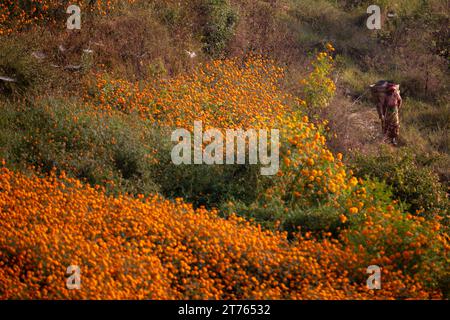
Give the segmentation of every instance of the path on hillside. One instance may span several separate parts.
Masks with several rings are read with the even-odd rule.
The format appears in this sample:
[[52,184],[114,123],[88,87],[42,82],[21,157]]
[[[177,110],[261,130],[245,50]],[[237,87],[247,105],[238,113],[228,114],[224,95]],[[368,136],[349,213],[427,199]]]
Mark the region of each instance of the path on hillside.
[[381,130],[380,120],[379,120],[375,105],[366,100],[358,100],[357,98],[344,94],[341,90],[337,95],[333,105],[331,106],[333,110],[327,117],[331,120],[333,129],[338,135],[334,144],[335,151],[359,151],[365,153],[370,153],[378,149],[379,145],[385,143],[385,140]]

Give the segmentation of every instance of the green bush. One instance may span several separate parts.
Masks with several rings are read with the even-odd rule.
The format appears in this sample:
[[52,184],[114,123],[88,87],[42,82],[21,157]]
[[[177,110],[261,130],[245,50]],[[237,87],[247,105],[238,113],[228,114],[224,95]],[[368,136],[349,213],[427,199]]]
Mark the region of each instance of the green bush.
[[448,212],[449,206],[449,202],[444,188],[440,182],[438,176],[428,167],[423,165],[427,159],[421,159],[410,150],[406,148],[390,151],[386,148],[381,148],[378,155],[358,155],[355,159],[354,164],[355,174],[361,177],[369,177],[384,180],[392,189],[394,197],[404,202],[408,207],[411,212],[426,216],[427,218],[432,219],[439,215],[444,215]]
[[221,54],[234,34],[238,19],[238,15],[234,8],[229,3],[227,0],[201,0],[198,4],[198,10],[203,21],[201,22],[202,30],[202,41],[204,44],[203,50],[207,53],[213,56],[217,56]]
[[171,160],[171,151],[174,144],[170,140],[171,133],[169,129],[156,129],[133,113],[126,115],[118,112],[111,115],[82,106],[75,100],[45,99],[39,103],[20,106],[0,101],[0,158],[17,167],[33,166],[45,174],[55,169],[67,172],[69,176],[84,180],[90,184],[104,186],[112,193],[126,192],[148,194],[158,192],[171,199],[182,197],[196,206],[219,207],[224,202],[234,199],[248,203],[254,201],[261,178],[259,165],[174,165]]
[[7,96],[16,95],[26,95],[30,94],[41,85],[49,80],[50,74],[47,68],[32,55],[32,49],[29,48],[23,43],[10,37],[2,37],[0,49],[0,76],[11,78],[14,81],[4,81],[0,80],[0,94],[3,94]]
[[173,198],[182,197],[187,201],[194,204],[195,207],[204,206],[208,208],[215,208],[220,207],[222,203],[235,199],[248,203],[252,201],[257,197],[256,188],[260,173],[258,167],[253,165],[181,165],[177,166],[169,162],[159,166],[160,169],[154,179],[161,186],[161,191],[166,197]]
[[[320,237],[325,232],[330,232],[333,236],[337,236],[340,231],[351,225],[359,225],[365,221],[365,211],[351,217],[350,221],[346,223],[342,222],[340,218],[345,209],[347,200],[351,198],[352,194],[343,194],[335,201],[331,201],[317,202],[307,206],[297,206],[299,205],[286,206],[282,199],[275,197],[259,197],[252,204],[247,204],[240,201],[223,203],[220,212],[225,216],[232,214],[237,214],[246,218],[253,220],[267,229],[276,230],[287,231],[289,235],[295,234],[300,227],[303,232],[309,231]],[[375,207],[383,207],[392,202],[392,194],[391,189],[385,183],[374,180],[366,180],[364,184],[367,194],[364,204],[364,208]],[[269,178],[259,184],[260,189],[257,193],[259,194],[273,184],[273,181]]]
[[208,208],[217,208],[231,200],[241,201],[247,204],[255,200],[258,190],[258,186],[261,184],[260,165],[226,165],[186,164],[176,165],[172,163],[171,156],[172,147],[176,144],[170,141],[170,132],[161,132],[156,147],[158,151],[156,155],[156,164],[152,173],[153,179],[160,187],[161,192],[164,196],[172,199],[180,197],[193,204],[195,207],[204,206]]
[[94,112],[80,105],[77,101],[53,99],[45,99],[38,103],[19,106],[8,103],[0,104],[0,114],[8,119],[0,131],[0,156],[12,164],[21,168],[32,166],[45,173],[54,169],[67,172],[71,176],[83,179],[93,185],[105,185],[111,192],[150,193],[159,190],[151,179],[152,161],[147,156],[150,152],[150,145],[144,141],[151,141],[152,129],[132,116],[110,115]]
[[277,199],[273,199],[269,203],[263,199],[259,199],[251,204],[246,204],[240,201],[224,203],[220,211],[225,217],[233,214],[237,214],[246,218],[254,221],[267,229],[287,231],[291,235],[298,231],[299,226],[304,231],[312,231],[319,235],[324,231],[330,231],[333,233],[337,233],[338,228],[342,226],[339,220],[339,211],[334,207],[328,204],[318,205],[313,205],[308,208],[302,207],[287,207]]

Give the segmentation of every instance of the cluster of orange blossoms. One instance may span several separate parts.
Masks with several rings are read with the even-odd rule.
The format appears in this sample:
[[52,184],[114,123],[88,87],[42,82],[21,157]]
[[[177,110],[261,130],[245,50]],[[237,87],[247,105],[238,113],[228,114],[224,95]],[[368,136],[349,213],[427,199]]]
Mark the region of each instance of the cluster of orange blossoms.
[[88,102],[103,110],[119,110],[127,113],[138,112],[144,120],[148,120],[158,126],[181,127],[190,128],[195,121],[203,121],[205,127],[224,128],[275,128],[279,117],[293,111],[286,101],[293,98],[281,91],[279,84],[284,75],[284,70],[274,64],[271,60],[265,59],[260,56],[251,56],[244,60],[236,59],[218,60],[207,63],[188,75],[181,75],[166,81],[157,81],[143,87],[138,84],[132,84],[122,80],[114,80],[101,76],[97,77],[94,90],[90,90],[94,96],[87,95]]
[[[2,168],[0,174],[0,298],[47,298],[170,299],[192,298],[197,299],[343,299],[388,298],[404,297],[417,298],[439,297],[438,293],[428,292],[418,283],[398,270],[383,273],[383,288],[375,292],[366,288],[365,281],[355,281],[353,271],[358,265],[358,253],[334,240],[318,241],[301,237],[290,243],[284,233],[265,231],[243,219],[233,216],[226,220],[218,217],[216,212],[202,209],[195,210],[181,200],[170,202],[157,196],[137,199],[125,196],[114,198],[99,190],[64,176],[31,177]],[[81,290],[66,289],[66,268],[71,265],[78,265],[81,270]],[[358,270],[365,279],[364,270]]]
[[[404,214],[394,205],[386,207],[377,204],[365,181],[356,179],[344,166],[340,155],[334,156],[326,147],[320,128],[298,112],[304,102],[285,94],[279,84],[284,72],[271,61],[256,56],[243,60],[234,59],[214,61],[199,68],[192,74],[144,85],[98,76],[94,88],[89,88],[86,101],[93,115],[108,112],[134,113],[158,127],[191,127],[194,121],[203,121],[205,127],[227,128],[280,128],[282,165],[273,185],[263,197],[279,199],[286,208],[314,206],[318,203],[332,206],[338,214],[342,225],[358,226],[342,230],[338,240],[329,238],[318,240],[307,234],[288,241],[286,233],[262,230],[260,226],[233,215],[227,219],[219,218],[217,211],[196,210],[181,200],[172,202],[156,196],[134,198],[124,195],[117,197],[108,196],[100,187],[92,188],[64,175],[44,177],[28,176],[2,168],[0,174],[0,298],[181,299],[342,299],[441,298],[441,293],[424,284],[435,281],[427,276],[446,267],[425,259],[425,253],[435,250],[435,256],[448,256],[448,239],[439,230],[439,221],[431,222]],[[331,58],[319,52],[317,61],[324,64],[313,72],[325,91],[308,98],[307,102],[326,100],[333,88],[325,80]],[[382,268],[382,290],[372,291],[366,288],[366,268],[374,263]],[[81,267],[81,290],[67,290],[65,271],[70,264]]]
[[331,196],[335,197],[340,196],[342,192],[350,190],[356,186],[358,181],[348,173],[342,161],[342,155],[338,154],[336,158],[326,146],[326,138],[321,134],[317,125],[310,123],[307,116],[293,115],[285,118],[281,122],[281,136],[284,137],[284,142],[282,152],[283,159],[281,172],[279,174],[281,180],[274,191],[281,196],[286,193],[292,193],[293,197],[292,201],[298,201],[305,200],[305,205],[310,205],[304,196],[306,195],[328,200],[329,201]]
[[[65,6],[63,1],[57,0],[30,0],[26,1],[8,0],[3,0],[0,4],[0,36],[10,34],[16,31],[20,31],[26,27],[35,25],[41,23],[56,23],[54,16],[59,11],[59,16],[68,17],[66,11],[71,2]],[[75,4],[79,6],[81,10],[87,10],[104,15],[114,9],[116,5],[123,1],[116,0],[98,1],[80,0],[73,4]],[[129,3],[134,3],[136,0],[125,0]],[[64,20],[58,22],[64,23]]]

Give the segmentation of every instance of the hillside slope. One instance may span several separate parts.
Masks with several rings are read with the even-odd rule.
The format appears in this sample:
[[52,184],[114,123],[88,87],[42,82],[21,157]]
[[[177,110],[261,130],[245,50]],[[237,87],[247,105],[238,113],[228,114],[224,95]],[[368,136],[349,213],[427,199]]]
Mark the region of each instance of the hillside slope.
[[[448,21],[446,1],[383,1],[383,29],[374,32],[365,27],[367,1],[235,1],[229,0],[80,2],[83,17],[81,30],[66,30],[66,1],[31,0],[23,2],[7,1],[0,4],[0,267],[0,299],[441,299],[449,297],[449,217],[448,182],[449,172],[448,51],[443,23]],[[280,139],[270,150],[279,150],[279,166],[275,175],[260,175],[262,164],[207,165],[175,165],[170,156],[173,149],[172,133],[176,128],[192,134],[195,120],[222,133],[227,129],[278,129]],[[394,147],[384,142],[374,107],[367,93],[367,85],[385,77],[400,83],[404,99],[400,147]],[[83,290],[68,290],[65,286],[68,266],[77,265],[82,269]],[[367,288],[367,268],[373,264],[383,269],[381,290]]]

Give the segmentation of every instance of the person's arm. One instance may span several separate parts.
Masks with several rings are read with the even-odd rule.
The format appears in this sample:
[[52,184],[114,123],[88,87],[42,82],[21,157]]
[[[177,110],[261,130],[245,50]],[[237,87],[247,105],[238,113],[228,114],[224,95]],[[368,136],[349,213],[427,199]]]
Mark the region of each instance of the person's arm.
[[399,111],[402,106],[402,99],[399,93],[398,95],[398,110],[399,108]]

